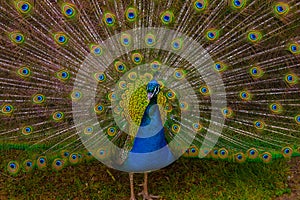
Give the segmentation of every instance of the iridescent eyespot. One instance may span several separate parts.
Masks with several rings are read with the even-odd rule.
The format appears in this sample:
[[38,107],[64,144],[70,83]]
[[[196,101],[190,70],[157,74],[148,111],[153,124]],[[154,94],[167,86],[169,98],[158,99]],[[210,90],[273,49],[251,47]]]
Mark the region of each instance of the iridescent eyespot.
[[298,83],[298,79],[297,75],[292,73],[287,73],[289,74],[286,74],[284,79],[286,83],[288,83],[290,85],[294,85]]
[[78,13],[77,9],[75,5],[70,3],[63,3],[62,6],[62,13],[67,19],[71,19],[76,17]]
[[140,64],[142,62],[143,58],[143,56],[139,53],[133,53],[131,57],[131,61],[132,60],[134,64]]
[[8,163],[7,168],[8,172],[13,175],[17,174],[20,168],[19,169],[19,165],[18,162],[14,161],[12,161]]
[[100,83],[107,81],[106,80],[106,76],[104,72],[98,72],[100,73],[95,73],[94,76],[95,80],[99,82]]
[[283,2],[279,2],[275,4],[273,8],[274,12],[277,16],[283,16],[287,14],[288,13],[290,8],[289,9],[289,5]]
[[64,113],[59,111],[57,111],[52,114],[52,119],[57,122],[63,120],[64,116]]
[[233,112],[231,108],[227,107],[225,108],[224,108],[220,111],[222,111],[222,114],[225,118],[229,118],[233,116]]
[[72,153],[69,157],[69,162],[72,164],[77,164],[79,161],[79,157],[77,153]]
[[119,114],[118,115],[122,112],[122,108],[118,106],[116,106],[113,110],[115,114]]
[[126,10],[125,14],[126,18],[129,22],[133,22],[136,21],[137,17],[137,9],[133,7],[128,7]]
[[22,78],[26,78],[30,77],[31,73],[31,72],[30,68],[25,66],[26,67],[22,67],[17,70],[17,74]]
[[66,34],[62,32],[57,32],[59,33],[54,33],[53,37],[55,42],[57,42],[55,43],[62,46],[67,44],[69,40],[69,38]]
[[208,87],[206,86],[201,86],[199,90],[201,94],[205,96],[209,96],[210,95],[210,91]]
[[254,30],[252,30],[248,32],[247,37],[248,41],[252,42],[253,43],[259,42],[262,38],[262,36],[261,32]]
[[234,9],[240,9],[244,7],[245,7],[246,3],[246,0],[230,0],[231,4],[231,7]]
[[283,111],[282,107],[280,103],[273,103],[269,105],[269,107],[272,113],[277,114],[281,113]]
[[210,154],[212,158],[218,159],[219,157],[219,153],[218,149],[213,149]]
[[96,56],[99,56],[103,54],[103,49],[100,45],[94,44],[90,44],[89,47],[91,53]]
[[185,73],[183,69],[176,69],[174,72],[173,77],[178,80],[182,80],[185,76]]
[[288,48],[290,52],[296,55],[300,54],[300,45],[296,43],[292,43],[288,45],[290,46]]
[[199,153],[199,157],[201,158],[204,157],[209,156],[210,152],[211,151],[207,148],[201,148]]
[[70,73],[66,70],[62,70],[58,71],[55,75],[58,79],[62,81],[66,81],[69,80],[70,76]]
[[113,101],[117,100],[117,96],[116,93],[112,92],[108,94],[108,100]]
[[35,94],[32,98],[33,103],[36,104],[41,104],[45,102],[45,95],[41,94]]
[[248,158],[253,159],[257,158],[258,154],[258,151],[254,148],[250,148],[247,152]]
[[171,100],[175,98],[176,96],[176,95],[174,91],[170,89],[166,94],[166,97]]
[[31,134],[33,131],[33,130],[32,126],[24,126],[22,129],[22,134],[26,136]]
[[156,71],[160,69],[161,65],[161,63],[159,61],[155,60],[150,64],[151,69],[154,71]]
[[165,109],[166,112],[171,112],[173,109],[171,104],[166,104]]
[[127,89],[127,83],[124,81],[120,81],[118,85],[120,89],[124,90]]
[[43,169],[46,168],[47,164],[47,160],[46,157],[42,156],[37,159],[37,164],[39,169]]
[[107,134],[112,137],[116,135],[117,129],[116,131],[116,127],[109,127],[107,130]]
[[245,161],[246,160],[246,156],[242,153],[237,153],[234,157],[236,162],[241,163]]
[[27,14],[32,10],[32,6],[28,1],[18,0],[16,1],[15,2],[15,7],[19,13],[23,14]]
[[189,106],[187,102],[183,101],[184,102],[180,102],[179,105],[181,110],[184,111],[188,110]]
[[148,82],[149,82],[153,79],[153,75],[150,73],[145,73],[143,76],[145,81]]
[[104,106],[102,104],[98,104],[94,106],[94,110],[96,114],[100,114],[104,112]]
[[180,132],[180,125],[177,124],[173,124],[172,127],[172,132],[175,133],[175,134]]
[[162,13],[160,19],[161,17],[161,20],[163,24],[167,25],[173,22],[174,18],[174,15],[172,11],[166,11]]
[[17,45],[23,44],[25,42],[25,38],[23,34],[22,33],[18,31],[14,31],[14,32],[9,33],[9,38],[11,41],[12,42]]
[[180,50],[182,48],[183,44],[183,40],[180,38],[176,38],[178,39],[174,39],[171,44],[172,49],[176,51],[176,50]]
[[82,98],[82,94],[81,91],[75,90],[73,91],[72,92],[70,96],[73,102],[74,100],[75,102],[80,100]]
[[115,15],[111,13],[108,13],[108,12],[104,14],[103,19],[104,23],[108,26],[114,26],[116,21]]
[[124,33],[123,32],[120,38],[120,41],[122,45],[122,46],[127,47],[131,46],[132,42],[132,38],[130,34]]
[[30,172],[33,168],[34,164],[33,161],[28,159],[29,160],[26,160],[24,161],[22,166],[24,171],[26,172]]
[[227,67],[224,63],[220,62],[216,62],[214,66],[214,70],[218,72],[224,72],[227,68]]
[[243,101],[247,101],[251,100],[252,96],[251,93],[246,90],[241,91],[239,94],[239,96]]
[[283,147],[285,148],[282,148],[281,152],[284,157],[286,158],[290,158],[292,156],[293,152],[292,148],[288,147]]
[[207,7],[208,5],[208,1],[206,0],[195,0],[193,5],[194,9],[198,12],[204,11]]
[[297,124],[300,125],[300,114],[296,115],[294,119]]
[[90,135],[94,132],[94,128],[92,126],[88,126],[86,127],[85,127],[83,132],[84,132],[85,135]]
[[188,156],[191,157],[197,157],[199,153],[199,149],[194,145],[193,145],[189,147],[188,152]]
[[193,125],[192,126],[195,131],[200,131],[202,129],[202,125],[199,123],[193,123]]
[[10,104],[4,104],[3,106],[2,104],[1,112],[6,115],[11,115],[13,113],[14,109],[14,107]]
[[149,33],[147,35],[146,33],[145,40],[145,44],[149,47],[153,47],[156,43],[156,38],[153,34]]
[[254,121],[254,127],[259,130],[260,130],[264,129],[265,125],[265,123],[261,120],[256,120],[258,121]]
[[249,71],[251,76],[256,79],[262,77],[264,75],[264,71],[258,66],[255,66],[251,68],[250,69]]
[[135,72],[131,72],[128,74],[128,78],[132,81],[136,80],[137,77],[137,73]]
[[64,166],[64,160],[59,158],[57,158],[53,161],[52,166],[52,168],[57,171],[62,170]]
[[69,151],[65,150],[62,150],[61,153],[61,157],[64,158],[68,158],[70,154]]
[[268,152],[266,152],[262,154],[261,157],[261,158],[264,163],[268,163],[271,162],[272,158],[272,155]]
[[228,152],[225,148],[221,148],[218,152],[218,154],[219,158],[224,159],[228,157]]
[[209,29],[208,31],[207,29],[206,35],[206,39],[210,41],[214,41],[218,39],[219,37],[219,30],[215,29]]
[[102,148],[98,150],[96,156],[97,158],[103,160],[101,159],[105,159],[108,155],[108,151],[104,148]]
[[114,64],[114,68],[115,66],[116,71],[123,73],[126,71],[126,66],[123,62],[119,61],[115,61]]

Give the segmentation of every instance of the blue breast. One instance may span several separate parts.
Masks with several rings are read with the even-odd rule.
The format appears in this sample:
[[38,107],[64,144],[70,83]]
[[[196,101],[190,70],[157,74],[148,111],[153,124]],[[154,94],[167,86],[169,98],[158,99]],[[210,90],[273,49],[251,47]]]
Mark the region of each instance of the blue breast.
[[[147,106],[142,119],[141,122],[140,127],[136,136],[131,152],[140,153],[147,153],[151,152],[156,151],[164,147],[167,143],[165,139],[164,130],[161,119],[159,111],[157,104],[153,103],[149,103],[149,105]],[[150,114],[150,112],[151,107],[153,109]],[[158,128],[154,129],[153,128],[154,126]]]

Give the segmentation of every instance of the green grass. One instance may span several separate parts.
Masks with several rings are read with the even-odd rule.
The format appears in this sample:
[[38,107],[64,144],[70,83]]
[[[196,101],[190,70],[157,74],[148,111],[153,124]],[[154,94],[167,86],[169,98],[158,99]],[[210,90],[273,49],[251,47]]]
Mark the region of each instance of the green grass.
[[[276,160],[269,164],[259,163],[244,163],[242,164],[204,159],[190,159],[182,158],[166,168],[149,174],[149,192],[162,197],[161,199],[181,200],[220,199],[245,199],[249,200],[266,199],[272,199],[285,193],[290,193],[287,183],[287,177],[289,174],[289,167],[285,160],[282,159]],[[41,171],[36,169],[28,174],[21,172],[16,177],[6,176],[4,173],[0,174],[0,199],[103,199],[129,199],[130,193],[128,174],[108,168],[94,159],[87,163],[85,162],[75,166],[69,166],[58,172],[55,172],[50,169]],[[137,185],[143,182],[143,174],[135,174],[135,192],[136,194],[142,189]]]

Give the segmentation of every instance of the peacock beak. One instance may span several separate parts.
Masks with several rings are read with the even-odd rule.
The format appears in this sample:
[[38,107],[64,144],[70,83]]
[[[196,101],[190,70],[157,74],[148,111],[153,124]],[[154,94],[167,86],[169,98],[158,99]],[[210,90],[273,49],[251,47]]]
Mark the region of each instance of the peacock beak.
[[147,94],[148,99],[149,101],[152,97],[154,95],[150,92],[148,93]]

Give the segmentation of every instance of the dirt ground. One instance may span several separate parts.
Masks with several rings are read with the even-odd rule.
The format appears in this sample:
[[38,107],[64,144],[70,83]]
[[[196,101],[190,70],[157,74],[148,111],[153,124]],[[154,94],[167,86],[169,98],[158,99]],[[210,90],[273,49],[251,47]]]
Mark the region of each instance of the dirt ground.
[[295,157],[290,161],[291,167],[290,172],[291,170],[291,174],[288,178],[289,181],[288,182],[289,187],[291,190],[291,194],[285,194],[282,196],[277,198],[276,200],[300,200],[300,157]]

